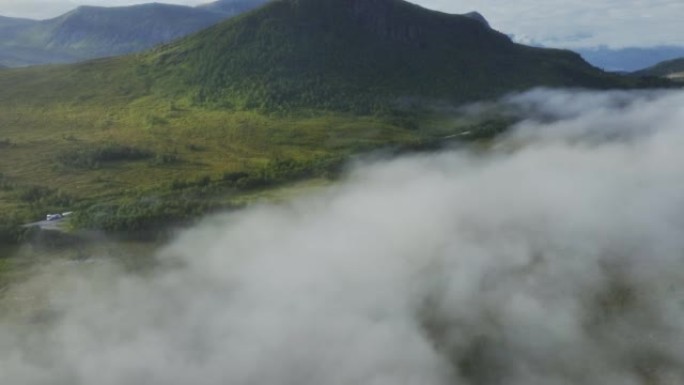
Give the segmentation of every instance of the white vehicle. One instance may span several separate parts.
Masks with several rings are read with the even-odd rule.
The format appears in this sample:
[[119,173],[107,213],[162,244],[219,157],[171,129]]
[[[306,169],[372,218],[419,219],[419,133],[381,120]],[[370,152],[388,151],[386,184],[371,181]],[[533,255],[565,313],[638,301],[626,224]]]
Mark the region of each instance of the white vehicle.
[[48,221],[53,221],[58,220],[63,218],[63,215],[61,214],[47,214],[46,219]]

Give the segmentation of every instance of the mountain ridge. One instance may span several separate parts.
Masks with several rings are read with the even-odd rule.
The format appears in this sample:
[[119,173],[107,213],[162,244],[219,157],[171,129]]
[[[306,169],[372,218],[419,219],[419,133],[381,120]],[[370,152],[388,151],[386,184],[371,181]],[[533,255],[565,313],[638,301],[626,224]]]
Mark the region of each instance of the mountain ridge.
[[[62,15],[46,20],[35,20],[0,17],[0,32],[4,38],[0,43],[0,63],[9,66],[22,66],[39,64],[64,63],[136,52],[151,48],[156,45],[169,42],[215,24],[239,13],[237,9],[233,13],[221,12],[202,7],[195,7],[158,3],[146,3],[137,5],[114,7],[80,6]],[[245,12],[263,4],[265,0],[239,0],[239,12]]]
[[640,71],[635,72],[634,75],[641,76],[652,76],[672,78],[680,79],[684,80],[684,56],[683,58],[679,58],[662,62],[653,66]]
[[336,106],[325,104],[327,89],[341,90],[342,94],[355,95],[354,104],[384,104],[390,94],[406,100],[415,97],[461,101],[491,97],[536,86],[579,86],[604,88],[620,84],[623,80],[592,67],[574,52],[523,46],[513,43],[509,37],[470,17],[443,13],[398,0],[282,0],[268,4],[256,11],[219,24],[157,50],[152,66],[169,77],[182,79],[183,88],[195,88],[198,101],[241,108],[270,107],[286,104],[303,106],[311,104],[324,108],[344,108],[341,104]]

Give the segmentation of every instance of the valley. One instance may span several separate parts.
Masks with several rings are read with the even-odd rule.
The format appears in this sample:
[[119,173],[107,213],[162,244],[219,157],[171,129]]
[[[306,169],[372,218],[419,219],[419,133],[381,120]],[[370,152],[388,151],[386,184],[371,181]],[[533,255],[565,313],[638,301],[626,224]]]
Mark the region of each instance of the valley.
[[[526,46],[495,28],[509,5],[499,4],[490,21],[479,13],[448,13],[447,6],[399,0],[223,0],[207,3],[82,6],[53,19],[0,18],[0,385],[405,384],[409,385],[576,384],[662,385],[684,383],[682,276],[684,171],[679,144],[683,142],[681,62],[674,60],[637,73],[604,72],[570,50]],[[644,56],[675,55],[680,47],[610,48],[592,52],[611,65],[639,66]],[[560,6],[550,14],[517,14],[522,25],[559,17],[586,22],[601,1],[588,8]],[[590,31],[553,31],[546,38],[593,39]],[[627,5],[600,17],[621,19],[629,9],[641,18],[643,8]]]
[[288,0],[269,3],[261,8],[147,52],[68,65],[33,67],[0,71],[0,207],[8,227],[42,218],[48,212],[75,211],[74,227],[112,231],[137,231],[167,222],[183,222],[207,212],[234,207],[233,196],[248,194],[302,179],[333,177],[349,157],[373,151],[422,147],[468,130],[486,138],[511,122],[496,115],[475,121],[462,117],[457,106],[539,86],[629,89],[670,85],[664,80],[620,76],[596,70],[572,52],[520,46],[475,17],[443,14],[397,0],[351,3],[344,0]]

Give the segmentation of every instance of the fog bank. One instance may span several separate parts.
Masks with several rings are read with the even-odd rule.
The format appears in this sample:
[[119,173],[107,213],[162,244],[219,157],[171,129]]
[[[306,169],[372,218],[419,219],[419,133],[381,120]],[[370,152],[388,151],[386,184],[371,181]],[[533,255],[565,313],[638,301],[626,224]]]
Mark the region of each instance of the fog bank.
[[684,129],[684,93],[641,92],[594,93],[538,90],[508,98],[501,102],[529,117],[485,154],[454,151],[358,165],[341,184],[284,205],[254,207],[235,214],[210,218],[169,245],[158,255],[162,268],[144,276],[127,274],[106,260],[53,270],[13,289],[6,297],[21,298],[44,294],[31,307],[0,317],[0,384],[63,385],[373,384],[643,385],[684,383]]

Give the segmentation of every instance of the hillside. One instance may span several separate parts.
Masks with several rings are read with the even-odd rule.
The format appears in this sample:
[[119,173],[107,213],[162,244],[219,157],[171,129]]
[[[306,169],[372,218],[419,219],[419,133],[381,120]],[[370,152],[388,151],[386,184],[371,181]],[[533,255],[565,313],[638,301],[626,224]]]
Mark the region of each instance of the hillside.
[[264,0],[242,0],[229,12],[220,9],[221,2],[197,8],[156,3],[119,7],[105,7],[83,6],[56,18],[40,21],[0,17],[0,34],[3,38],[0,42],[0,63],[9,66],[20,66],[50,63],[67,63],[86,59],[118,55],[140,51],[193,33],[239,13],[250,10],[262,4]]
[[639,80],[605,73],[589,65],[573,52],[516,45],[505,35],[490,28],[479,19],[431,11],[401,0],[283,0],[270,3],[254,12],[247,13],[145,54],[63,67],[17,71],[0,80],[0,100],[7,98],[8,103],[104,102],[108,100],[149,98],[166,101],[179,100],[198,106],[275,112],[302,109],[318,109],[364,113],[435,101],[451,103],[459,103],[498,96],[508,92],[539,86],[565,86],[599,88],[638,86]]
[[684,58],[680,58],[663,62],[656,65],[652,67],[634,73],[635,75],[644,76],[651,76],[666,77],[676,79],[684,79]]
[[[156,52],[154,56],[147,58],[151,75],[158,79],[158,88],[180,92],[192,91],[192,97],[199,102],[241,108],[274,108],[309,107],[335,109],[371,110],[381,105],[433,99],[460,102],[496,96],[506,92],[538,86],[575,86],[603,88],[627,85],[624,79],[604,73],[583,61],[580,56],[569,51],[533,48],[515,44],[506,36],[469,17],[439,13],[399,0],[345,1],[338,0],[300,1],[276,1],[255,12],[208,29]],[[174,79],[177,85],[169,84],[168,79]]]
[[218,14],[197,9],[166,4],[153,3],[134,6],[105,8],[101,7],[82,6],[73,11],[55,19],[42,23],[42,28],[51,31],[46,41],[46,48],[78,53],[84,56],[111,56],[141,50],[188,34],[214,24],[222,19]]
[[[592,67],[572,52],[525,47],[511,42],[509,38],[473,18],[430,11],[399,0],[283,0],[272,3],[175,42],[141,54],[97,60],[71,65],[11,69],[0,72],[0,212],[21,212],[24,216],[73,210],[88,213],[90,218],[124,218],[119,223],[95,226],[132,228],[136,218],[156,218],[160,213],[179,215],[201,212],[216,199],[224,203],[233,195],[301,178],[321,177],[334,174],[334,165],[351,154],[381,147],[419,146],[466,131],[477,132],[481,129],[452,115],[442,116],[431,107],[451,106],[538,86],[565,86],[599,88],[639,87],[644,80],[606,74]],[[502,127],[496,122],[483,130],[494,133]]]

